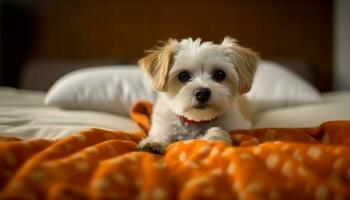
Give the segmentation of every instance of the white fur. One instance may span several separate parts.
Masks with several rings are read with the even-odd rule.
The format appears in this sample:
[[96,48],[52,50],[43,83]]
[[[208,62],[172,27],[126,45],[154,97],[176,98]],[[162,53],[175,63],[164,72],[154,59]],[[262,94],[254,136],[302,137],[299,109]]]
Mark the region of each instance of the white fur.
[[[236,129],[245,129],[251,127],[251,123],[243,117],[237,104],[235,99],[239,94],[237,87],[240,81],[236,67],[233,63],[230,54],[231,49],[229,49],[232,45],[236,45],[235,40],[227,38],[220,44],[215,44],[211,42],[203,42],[199,39],[193,40],[190,38],[182,40],[176,44],[173,57],[173,62],[167,77],[167,90],[160,93],[159,98],[154,107],[154,111],[152,117],[152,126],[148,137],[139,144],[140,149],[149,150],[152,148],[159,152],[164,152],[166,148],[170,143],[174,142],[174,138],[183,138],[177,135],[182,133],[174,133],[179,127],[179,116],[183,116],[189,119],[197,121],[205,121],[215,119],[212,123],[213,127],[206,129],[206,134],[192,137],[213,140],[218,140],[231,144],[231,139],[227,132]],[[193,94],[195,90],[202,87],[210,89],[211,93],[207,108],[200,109],[193,107],[198,103]],[[218,69],[223,70],[226,74],[226,79],[221,82],[217,82],[212,79],[211,74]],[[185,70],[192,74],[192,80],[186,83],[181,83],[178,79],[178,74]]]

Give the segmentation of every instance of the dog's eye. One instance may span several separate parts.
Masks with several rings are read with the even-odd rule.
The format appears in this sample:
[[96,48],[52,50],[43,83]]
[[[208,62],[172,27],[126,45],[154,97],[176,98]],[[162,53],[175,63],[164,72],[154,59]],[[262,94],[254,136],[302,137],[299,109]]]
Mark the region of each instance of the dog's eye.
[[189,72],[185,71],[183,71],[179,73],[178,76],[179,82],[180,80],[183,84],[184,83],[189,81],[191,77]]
[[225,79],[226,75],[224,71],[220,70],[216,70],[212,75],[213,80],[219,82],[223,81]]

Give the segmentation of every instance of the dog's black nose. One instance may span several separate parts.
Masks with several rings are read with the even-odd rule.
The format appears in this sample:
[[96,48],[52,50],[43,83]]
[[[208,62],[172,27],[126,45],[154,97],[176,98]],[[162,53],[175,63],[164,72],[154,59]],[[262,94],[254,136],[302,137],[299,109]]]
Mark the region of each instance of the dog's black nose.
[[204,103],[209,100],[209,99],[211,95],[211,91],[207,88],[199,88],[195,90],[194,93],[196,100],[201,103]]

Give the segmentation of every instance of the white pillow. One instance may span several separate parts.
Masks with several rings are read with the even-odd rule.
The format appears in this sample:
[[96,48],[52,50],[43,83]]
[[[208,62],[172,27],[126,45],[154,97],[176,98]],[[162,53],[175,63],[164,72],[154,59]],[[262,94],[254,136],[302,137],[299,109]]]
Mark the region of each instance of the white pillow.
[[285,67],[273,62],[267,61],[262,61],[259,66],[251,90],[247,93],[247,97],[251,100],[257,112],[258,111],[268,110],[274,108],[291,106],[308,103],[312,103],[321,101],[321,96],[319,92],[309,83],[301,77],[296,74]]
[[60,78],[49,90],[45,98],[45,105],[51,106],[55,106],[67,109],[84,110],[92,110],[113,113],[124,116],[129,116],[129,110],[134,103],[140,100],[145,100],[154,102],[156,98],[156,94],[150,87],[148,80],[139,69],[136,65],[126,65],[122,66],[118,66],[110,66],[91,68],[80,69],[70,73]]
[[[135,66],[125,66],[111,66],[81,69],[70,73],[60,78],[51,88],[45,98],[45,104],[51,106],[57,106],[62,108],[71,109],[93,110],[113,113],[124,116],[128,116],[129,110],[134,103],[140,100],[146,100],[154,103],[157,95],[151,88],[149,82],[142,72]],[[277,64],[272,62],[264,61],[259,66],[251,92],[247,94],[248,98],[252,101],[256,109],[259,111],[285,106],[289,106],[320,101],[321,99],[320,95],[316,89],[296,74]]]

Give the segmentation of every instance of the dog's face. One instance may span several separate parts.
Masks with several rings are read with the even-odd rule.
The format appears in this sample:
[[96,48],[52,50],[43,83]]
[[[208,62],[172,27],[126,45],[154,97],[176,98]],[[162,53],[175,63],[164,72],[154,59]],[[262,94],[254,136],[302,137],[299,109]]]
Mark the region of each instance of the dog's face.
[[150,54],[140,60],[139,63],[151,80],[153,88],[159,91],[170,107],[177,115],[186,117],[186,118],[197,121],[210,120],[224,113],[233,104],[235,96],[245,93],[249,91],[252,83],[258,60],[257,54],[247,49],[237,45],[233,39],[226,37],[221,44],[214,44],[211,42],[205,42],[201,43],[201,40],[184,39],[179,42],[175,40],[170,40],[162,46],[150,51]]

